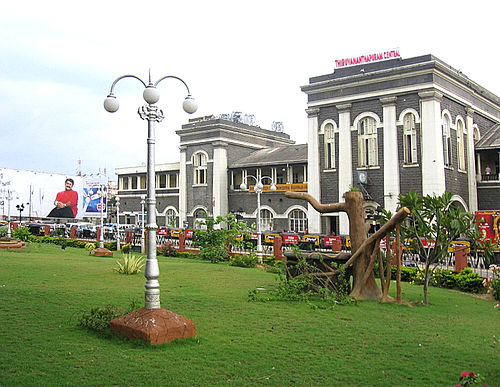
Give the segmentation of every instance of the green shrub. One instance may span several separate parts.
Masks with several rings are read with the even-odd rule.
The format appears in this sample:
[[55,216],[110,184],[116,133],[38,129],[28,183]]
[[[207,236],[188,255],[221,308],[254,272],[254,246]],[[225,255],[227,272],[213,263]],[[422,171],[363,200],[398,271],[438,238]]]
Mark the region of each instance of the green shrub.
[[123,262],[117,261],[118,268],[114,268],[114,270],[121,274],[133,275],[139,273],[144,265],[144,258],[138,256],[127,254],[123,254]]
[[457,274],[455,271],[451,270],[436,270],[433,275],[433,277],[437,287],[449,288],[450,289],[457,288]]
[[493,278],[488,279],[483,281],[484,285],[484,286],[488,288],[488,290],[494,298],[495,300],[500,301],[500,265],[492,264],[489,269],[493,271]]
[[456,280],[457,288],[464,292],[477,293],[481,293],[485,291],[483,284],[483,279],[478,274],[473,272],[470,268],[465,268],[459,273],[455,275]]
[[[406,282],[412,282],[416,280],[418,268],[412,267],[401,266],[401,281]],[[392,274],[391,278],[396,281],[397,266],[393,265],[391,269]],[[378,277],[378,269],[376,272]]]
[[99,307],[93,308],[88,312],[82,314],[78,323],[78,325],[87,329],[95,332],[101,334],[110,334],[109,328],[109,324],[111,320],[120,316],[120,312],[116,306],[108,305],[100,309]]
[[126,254],[130,253],[132,249],[132,247],[130,243],[123,245],[121,250],[122,250],[123,253]]
[[140,308],[141,308],[139,301],[133,298],[130,302],[129,307],[123,310],[113,305],[108,305],[104,307],[97,307],[93,308],[88,312],[84,312],[81,316],[78,322],[78,325],[86,329],[106,336],[110,336],[111,332],[109,328],[110,323],[113,319],[129,313]]
[[32,235],[30,231],[27,227],[21,227],[19,228],[11,231],[11,233],[12,237],[20,240],[26,242],[28,242],[30,238]]
[[95,251],[96,247],[95,243],[94,243],[89,242],[85,244],[84,248],[88,251],[90,255],[94,249]]
[[251,254],[237,255],[231,256],[229,260],[229,265],[232,266],[244,267],[251,268],[256,267],[258,259],[256,253],[249,253]]
[[108,242],[104,243],[104,247],[109,250],[113,250],[113,251],[117,249],[117,245],[116,241],[111,241],[113,242]]
[[3,238],[7,236],[7,226],[0,226],[0,238]]

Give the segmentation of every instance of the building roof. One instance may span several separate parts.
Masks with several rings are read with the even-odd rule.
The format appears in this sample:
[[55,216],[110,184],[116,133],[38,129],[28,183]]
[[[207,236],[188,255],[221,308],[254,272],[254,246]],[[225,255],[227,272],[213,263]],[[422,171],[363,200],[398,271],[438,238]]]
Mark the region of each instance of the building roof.
[[500,149],[500,124],[496,124],[476,143],[475,148],[477,150],[483,150]]
[[229,168],[239,168],[256,166],[273,165],[288,164],[307,163],[307,144],[295,144],[293,145],[261,149],[254,152],[248,156],[241,159],[229,166]]

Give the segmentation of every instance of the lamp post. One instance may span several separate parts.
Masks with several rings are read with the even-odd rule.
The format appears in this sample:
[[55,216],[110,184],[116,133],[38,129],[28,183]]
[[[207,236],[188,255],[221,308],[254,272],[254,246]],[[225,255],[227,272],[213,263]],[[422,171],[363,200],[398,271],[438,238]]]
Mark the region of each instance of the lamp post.
[[24,204],[19,204],[21,205],[16,205],[16,207],[19,212],[19,226],[21,226],[22,216],[22,212],[24,209]]
[[117,229],[116,236],[116,245],[117,251],[120,251],[121,249],[120,243],[121,245],[120,236],[120,229],[119,216],[119,212],[120,198],[118,197],[117,196],[115,201],[116,207],[116,214],[117,218],[116,223],[117,223],[116,228]]
[[171,78],[182,82],[186,88],[188,93],[183,103],[183,107],[184,111],[191,114],[197,110],[197,105],[195,101],[191,96],[188,86],[182,79],[175,76],[166,76],[162,77],[153,84],[151,80],[151,74],[149,74],[149,83],[147,84],[138,77],[133,75],[125,75],[117,78],[112,84],[109,94],[104,102],[104,106],[105,110],[112,113],[118,110],[119,104],[113,92],[117,82],[125,78],[133,78],[137,80],[144,86],[143,95],[146,104],[140,107],[138,111],[139,116],[148,123],[147,153],[147,200],[148,223],[146,226],[148,237],[147,241],[148,245],[145,272],[146,281],[145,286],[145,307],[148,309],[160,309],[159,271],[159,267],[156,254],[156,231],[158,227],[156,223],[155,173],[155,122],[161,122],[164,117],[162,110],[158,108],[155,104],[159,100],[160,96],[157,86],[161,81]]
[[100,184],[99,188],[100,204],[100,225],[99,242],[99,246],[100,248],[104,248],[104,239],[103,241],[104,235],[104,226],[103,222],[104,206],[104,197],[105,193],[104,186]]
[[[273,180],[270,176],[261,176],[258,178],[252,175],[247,175],[245,179],[249,177],[254,179],[256,183],[254,189],[257,194],[257,214],[256,218],[257,234],[257,250],[258,258],[259,262],[262,262],[262,254],[263,252],[261,236],[262,232],[261,227],[261,194],[263,190],[264,185],[262,180],[268,179],[271,183],[270,187],[271,191],[276,191],[276,186]],[[244,181],[240,186],[240,190],[246,190],[247,186]]]
[[[4,197],[7,202],[8,209],[7,210],[7,221],[8,219],[7,228],[7,237],[11,239],[11,227],[10,208],[10,203],[12,199],[14,199],[13,193],[10,189],[6,189],[2,191],[2,197]],[[16,199],[18,198],[17,196]]]
[[145,195],[141,195],[141,202],[140,200],[141,208],[141,253],[144,254],[145,252],[145,227],[144,228],[145,220],[145,215],[144,208],[146,196]]

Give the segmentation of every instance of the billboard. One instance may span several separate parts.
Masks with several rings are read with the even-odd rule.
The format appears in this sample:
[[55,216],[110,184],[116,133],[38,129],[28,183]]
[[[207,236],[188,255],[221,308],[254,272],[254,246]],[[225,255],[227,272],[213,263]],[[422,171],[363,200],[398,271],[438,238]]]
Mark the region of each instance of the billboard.
[[[5,220],[9,215],[13,219],[20,214],[16,206],[23,205],[24,209],[21,214],[23,219],[32,218],[45,218],[49,217],[61,219],[81,219],[85,217],[101,217],[101,199],[96,197],[102,190],[96,189],[96,181],[100,184],[105,182],[103,192],[107,184],[106,176],[100,175],[87,177],[20,170],[0,168],[0,214]],[[106,200],[106,194],[103,198],[103,215],[106,216],[105,208]]]
[[83,178],[83,208],[82,212],[84,217],[106,217],[107,213],[107,178],[103,175],[90,175]]

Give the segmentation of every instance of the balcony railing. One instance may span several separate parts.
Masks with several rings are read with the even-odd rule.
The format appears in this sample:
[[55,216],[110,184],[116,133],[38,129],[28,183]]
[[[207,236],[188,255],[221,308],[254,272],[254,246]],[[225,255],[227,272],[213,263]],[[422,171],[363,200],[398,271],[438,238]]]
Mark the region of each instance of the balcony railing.
[[482,182],[487,181],[499,181],[499,174],[482,174],[481,176],[481,180]]

